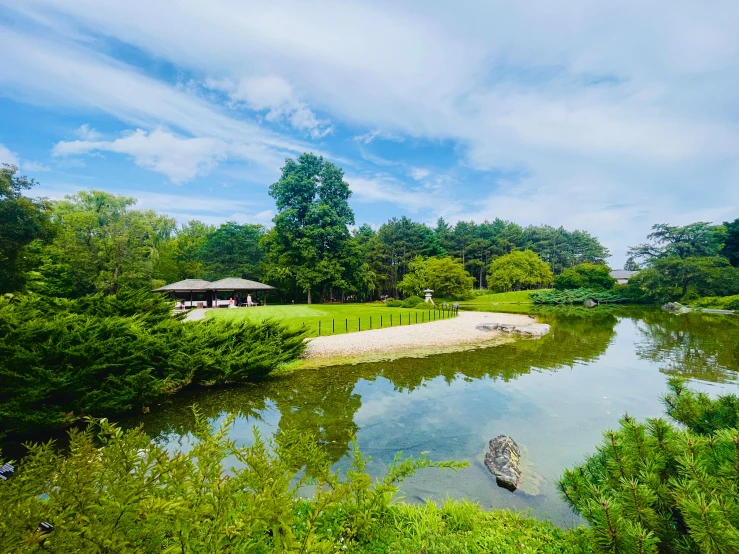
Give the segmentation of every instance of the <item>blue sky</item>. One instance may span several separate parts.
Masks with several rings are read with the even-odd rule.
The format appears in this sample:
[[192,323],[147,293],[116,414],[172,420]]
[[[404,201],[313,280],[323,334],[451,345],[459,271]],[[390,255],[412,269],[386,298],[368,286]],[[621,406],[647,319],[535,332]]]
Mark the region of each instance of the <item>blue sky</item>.
[[345,169],[357,221],[377,225],[397,214],[432,224],[440,215],[451,221],[502,218],[525,224],[548,224],[583,229],[596,235],[613,251],[612,266],[621,266],[626,248],[642,240],[654,222],[682,224],[697,220],[720,221],[739,217],[739,33],[739,4],[734,1],[593,2],[582,0],[511,2],[270,1],[6,0],[0,8],[0,161],[14,163],[41,183],[38,193],[55,198],[90,187],[137,197],[140,206],[170,213],[179,220],[270,222],[275,207],[267,192],[285,158],[309,151],[322,154]]

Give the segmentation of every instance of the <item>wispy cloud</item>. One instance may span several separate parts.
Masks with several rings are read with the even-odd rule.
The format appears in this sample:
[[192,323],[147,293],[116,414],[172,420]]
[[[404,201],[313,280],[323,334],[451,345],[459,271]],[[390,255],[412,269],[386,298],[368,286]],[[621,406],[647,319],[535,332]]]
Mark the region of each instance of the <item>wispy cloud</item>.
[[166,175],[173,182],[180,183],[190,180],[197,176],[206,174],[220,161],[226,158],[229,146],[223,141],[212,138],[186,138],[180,137],[164,129],[159,128],[149,132],[138,129],[112,141],[91,140],[61,141],[55,145],[52,152],[56,156],[64,156],[85,154],[96,151],[107,151],[131,156],[138,166]]
[[[162,127],[179,140],[174,148],[186,152],[191,140],[205,139],[203,154],[176,171],[166,154],[143,154],[129,145],[124,154],[145,167],[184,181],[212,169],[223,158],[274,171],[285,157],[311,150],[330,155],[340,153],[355,181],[356,197],[371,216],[414,210],[421,218],[446,211],[452,217],[503,217],[514,220],[583,226],[621,249],[645,234],[654,221],[677,221],[701,213],[721,213],[725,206],[738,206],[739,152],[739,98],[739,38],[734,29],[739,3],[726,1],[707,3],[627,0],[616,5],[575,0],[523,4],[495,1],[373,3],[352,0],[316,5],[295,0],[257,1],[218,0],[207,5],[193,0],[132,1],[92,0],[11,0],[7,8],[32,19],[44,32],[2,27],[0,84],[5,94],[19,101],[105,113],[146,134],[139,139],[152,149],[151,134]],[[119,43],[133,47],[139,55],[168,64],[188,82],[206,82],[210,92],[199,86],[179,87],[114,58]],[[474,169],[468,181],[434,179],[457,168]],[[79,136],[79,141],[113,143],[126,137]],[[524,176],[515,183],[496,177],[513,169]],[[439,201],[430,200],[422,186],[430,186]],[[95,51],[103,43],[107,56]]]

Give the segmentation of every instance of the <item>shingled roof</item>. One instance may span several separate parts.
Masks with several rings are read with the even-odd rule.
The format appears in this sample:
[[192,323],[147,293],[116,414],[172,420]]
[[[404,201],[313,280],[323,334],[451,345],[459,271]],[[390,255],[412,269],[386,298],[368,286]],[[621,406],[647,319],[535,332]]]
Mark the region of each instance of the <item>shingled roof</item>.
[[200,279],[187,279],[166,285],[155,290],[155,292],[172,292],[195,291],[201,291],[208,290],[208,285],[212,284],[208,281]]
[[211,283],[207,286],[207,290],[219,290],[223,291],[244,290],[250,291],[269,290],[275,290],[274,287],[255,281],[238,278],[225,278]]

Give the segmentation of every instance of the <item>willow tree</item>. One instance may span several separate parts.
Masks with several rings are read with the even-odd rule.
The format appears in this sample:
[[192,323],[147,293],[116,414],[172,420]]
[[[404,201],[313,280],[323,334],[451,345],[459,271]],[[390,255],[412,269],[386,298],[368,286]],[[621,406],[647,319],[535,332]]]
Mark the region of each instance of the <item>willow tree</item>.
[[553,281],[553,275],[549,265],[545,262],[533,251],[527,250],[523,251],[515,251],[495,259],[491,264],[488,277],[488,283],[490,288],[498,292],[533,289],[546,287],[551,285]]

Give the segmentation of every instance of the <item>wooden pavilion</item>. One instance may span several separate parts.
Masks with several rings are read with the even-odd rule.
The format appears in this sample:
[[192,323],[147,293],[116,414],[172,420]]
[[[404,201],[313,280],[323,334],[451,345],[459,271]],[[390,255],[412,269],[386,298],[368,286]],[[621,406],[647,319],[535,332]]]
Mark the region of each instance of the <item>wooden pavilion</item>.
[[242,293],[263,292],[263,304],[266,305],[267,292],[276,289],[268,285],[255,281],[230,277],[213,282],[197,279],[188,279],[166,285],[155,290],[155,292],[162,292],[171,294],[175,299],[181,299],[185,304],[189,299],[189,307],[195,307],[196,303],[201,307],[218,307],[218,292]]

